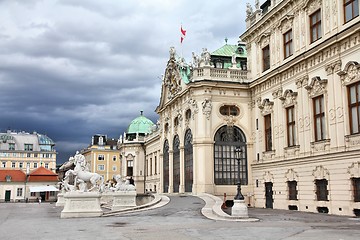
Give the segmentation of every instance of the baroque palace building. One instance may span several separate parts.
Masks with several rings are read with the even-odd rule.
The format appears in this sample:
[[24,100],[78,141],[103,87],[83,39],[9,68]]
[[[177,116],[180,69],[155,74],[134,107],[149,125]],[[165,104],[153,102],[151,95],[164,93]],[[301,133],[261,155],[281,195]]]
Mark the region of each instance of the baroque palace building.
[[156,110],[159,116],[157,124],[139,122],[143,129],[133,132],[127,132],[118,140],[121,162],[121,175],[133,176],[140,191],[155,191],[165,193],[207,193],[221,196],[225,193],[231,196],[236,195],[237,169],[237,160],[234,153],[235,148],[241,148],[240,175],[243,195],[248,206],[318,212],[322,212],[339,215],[360,216],[360,66],[358,62],[360,57],[360,24],[358,0],[267,0],[261,6],[257,0],[254,7],[247,5],[246,30],[241,36],[237,45],[226,44],[210,54],[205,47],[200,56],[194,53],[192,63],[187,64],[184,59],[178,57],[174,48],[170,48],[170,55],[163,78],[160,102]]

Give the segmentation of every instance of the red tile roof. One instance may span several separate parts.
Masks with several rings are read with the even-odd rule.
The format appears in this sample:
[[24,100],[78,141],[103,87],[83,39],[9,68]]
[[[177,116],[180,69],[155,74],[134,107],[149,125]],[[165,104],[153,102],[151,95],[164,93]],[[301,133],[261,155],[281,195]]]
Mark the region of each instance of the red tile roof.
[[11,176],[11,182],[24,182],[26,178],[26,177],[25,173],[21,170],[0,170],[0,182],[6,182],[6,176]]
[[47,169],[41,166],[41,167],[38,168],[34,170],[29,174],[29,178],[28,181],[31,182],[58,182],[58,175],[50,170]]

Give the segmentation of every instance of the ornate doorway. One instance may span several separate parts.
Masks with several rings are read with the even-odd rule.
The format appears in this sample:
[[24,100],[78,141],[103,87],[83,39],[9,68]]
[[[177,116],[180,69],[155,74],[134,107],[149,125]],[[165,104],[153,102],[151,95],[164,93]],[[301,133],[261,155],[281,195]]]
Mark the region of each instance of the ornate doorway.
[[192,192],[193,178],[193,151],[192,138],[192,134],[190,129],[188,129],[185,134],[184,145],[184,158],[185,182],[185,192]]

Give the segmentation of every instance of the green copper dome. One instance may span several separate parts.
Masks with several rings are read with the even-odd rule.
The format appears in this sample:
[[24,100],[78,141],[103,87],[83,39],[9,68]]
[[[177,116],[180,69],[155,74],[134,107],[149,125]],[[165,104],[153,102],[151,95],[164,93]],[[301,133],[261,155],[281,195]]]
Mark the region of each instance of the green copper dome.
[[151,133],[151,128],[154,124],[152,121],[144,116],[143,117],[143,112],[142,110],[140,116],[136,118],[133,120],[132,121],[128,127],[127,131],[125,131],[129,134],[136,133],[142,134]]

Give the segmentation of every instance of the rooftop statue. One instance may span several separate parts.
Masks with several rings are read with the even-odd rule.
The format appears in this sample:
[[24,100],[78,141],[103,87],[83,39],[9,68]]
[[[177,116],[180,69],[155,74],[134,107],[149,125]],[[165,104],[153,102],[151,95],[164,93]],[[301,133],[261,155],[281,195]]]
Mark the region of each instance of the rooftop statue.
[[[89,171],[89,167],[84,156],[77,151],[74,157],[69,157],[69,162],[74,162],[75,166],[74,170],[68,170],[65,174],[65,176],[62,182],[65,190],[68,191],[78,191],[82,192],[91,191],[97,191],[102,192],[104,187],[104,180],[102,176],[97,173],[93,173]],[[70,185],[69,182],[70,175],[73,175],[75,177],[74,181],[74,185]],[[91,185],[88,189],[88,184]]]
[[251,17],[250,16],[253,12],[252,5],[251,7],[250,3],[247,3],[246,6],[247,7],[246,11],[247,17]]
[[130,184],[130,180],[129,179],[123,180],[121,176],[121,175],[117,174],[119,175],[114,175],[113,178],[116,182],[115,186],[114,187],[110,187],[110,190],[113,191],[117,192],[118,191],[134,191],[136,190],[134,185]]

